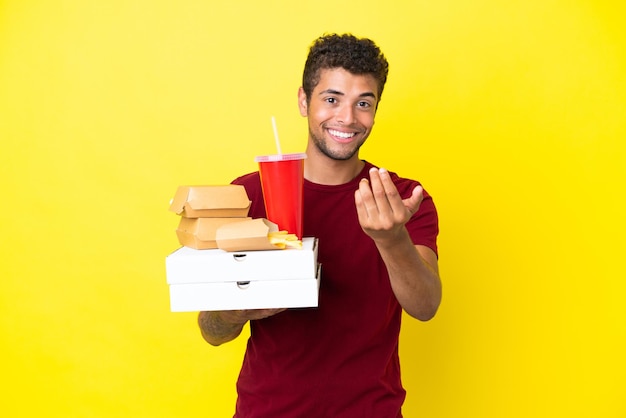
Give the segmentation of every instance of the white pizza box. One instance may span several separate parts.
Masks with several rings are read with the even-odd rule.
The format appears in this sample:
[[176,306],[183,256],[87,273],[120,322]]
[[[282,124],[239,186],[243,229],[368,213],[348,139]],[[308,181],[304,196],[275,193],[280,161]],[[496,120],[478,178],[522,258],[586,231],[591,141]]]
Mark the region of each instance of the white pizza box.
[[166,269],[167,283],[171,285],[178,284],[259,281],[273,281],[307,279],[316,279],[317,268],[318,238],[306,237],[302,239],[302,249],[290,248],[282,249],[230,252],[219,249],[200,250],[187,247],[181,247],[166,257]]
[[289,308],[306,308],[317,307],[319,291],[321,266],[318,267],[315,277],[300,279],[282,280],[233,281],[177,284],[169,284],[170,296],[170,308],[172,312],[185,312],[208,311],[252,309]]

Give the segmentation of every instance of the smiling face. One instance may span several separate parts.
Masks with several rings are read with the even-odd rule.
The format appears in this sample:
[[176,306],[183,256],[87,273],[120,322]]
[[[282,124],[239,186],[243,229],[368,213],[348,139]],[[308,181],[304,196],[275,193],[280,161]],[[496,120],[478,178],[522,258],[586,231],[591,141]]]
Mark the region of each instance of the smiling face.
[[358,151],[369,135],[373,126],[378,100],[377,94],[379,90],[375,78],[371,75],[355,75],[342,68],[320,69],[319,82],[314,88],[308,101],[302,87],[299,91],[299,103],[300,113],[308,118],[309,132],[309,150],[315,150],[333,160],[343,160],[358,159]]

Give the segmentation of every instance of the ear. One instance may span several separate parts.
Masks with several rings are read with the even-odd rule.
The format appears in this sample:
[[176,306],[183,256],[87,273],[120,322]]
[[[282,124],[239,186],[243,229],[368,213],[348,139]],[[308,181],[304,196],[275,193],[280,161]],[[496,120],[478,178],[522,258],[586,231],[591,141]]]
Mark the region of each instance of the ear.
[[307,117],[308,113],[308,108],[306,95],[302,87],[300,87],[298,91],[298,104],[301,116]]

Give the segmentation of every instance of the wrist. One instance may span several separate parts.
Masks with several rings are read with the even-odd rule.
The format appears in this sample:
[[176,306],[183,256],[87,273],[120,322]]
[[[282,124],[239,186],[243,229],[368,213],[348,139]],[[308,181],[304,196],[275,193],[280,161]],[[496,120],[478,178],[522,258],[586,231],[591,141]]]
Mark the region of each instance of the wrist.
[[393,251],[399,248],[406,247],[408,243],[411,247],[413,246],[412,241],[408,232],[404,226],[391,235],[382,236],[374,240],[376,245],[379,250],[389,251]]
[[233,328],[242,327],[247,322],[247,318],[243,318],[243,311],[230,310],[228,311],[216,311],[210,313],[214,316],[214,320],[221,322],[224,326]]

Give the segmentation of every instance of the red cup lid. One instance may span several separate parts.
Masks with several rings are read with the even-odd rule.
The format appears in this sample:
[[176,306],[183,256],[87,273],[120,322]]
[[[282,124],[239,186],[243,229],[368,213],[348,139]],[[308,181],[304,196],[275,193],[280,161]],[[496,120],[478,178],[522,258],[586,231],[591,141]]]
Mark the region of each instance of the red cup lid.
[[293,153],[291,154],[279,154],[260,156],[255,157],[255,162],[269,162],[282,161],[297,160],[306,159],[307,157],[305,153]]

